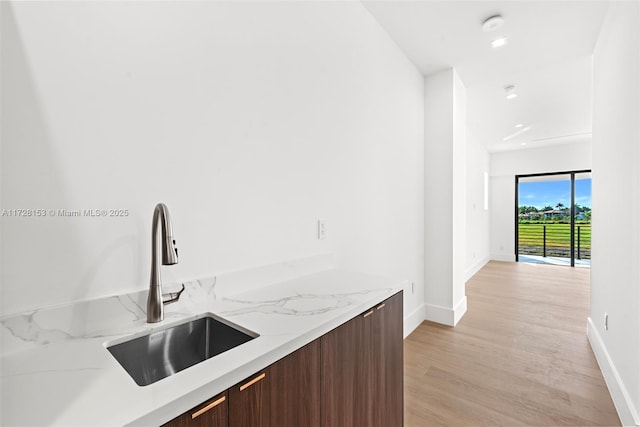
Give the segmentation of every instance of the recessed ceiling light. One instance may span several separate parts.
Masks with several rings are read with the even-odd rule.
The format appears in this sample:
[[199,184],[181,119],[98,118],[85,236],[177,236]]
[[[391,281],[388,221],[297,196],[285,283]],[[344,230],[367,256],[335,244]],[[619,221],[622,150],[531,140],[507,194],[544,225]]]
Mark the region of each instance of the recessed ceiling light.
[[501,27],[504,23],[504,19],[499,15],[495,15],[485,19],[485,20],[482,24],[482,28],[484,32],[491,32],[496,30]]
[[523,126],[523,124],[519,124],[521,123],[517,124],[514,126],[517,128],[522,128]]
[[506,37],[502,37],[491,41],[491,47],[493,48],[497,48],[503,46],[507,44],[507,39]]
[[528,144],[526,142],[522,142],[521,145],[524,146]]
[[506,94],[506,98],[509,99],[513,99],[517,97],[516,93],[514,92],[515,90],[515,85],[508,85],[504,87],[504,90]]

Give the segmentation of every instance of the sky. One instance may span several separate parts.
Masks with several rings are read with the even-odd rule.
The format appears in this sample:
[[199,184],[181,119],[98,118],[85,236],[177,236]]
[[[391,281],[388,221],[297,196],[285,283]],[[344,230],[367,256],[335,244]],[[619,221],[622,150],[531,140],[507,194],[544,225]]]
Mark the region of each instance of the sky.
[[[560,181],[522,182],[519,185],[518,198],[519,206],[533,206],[540,209],[548,205],[555,208],[558,203],[562,203],[566,208],[570,206],[570,180],[563,180]],[[591,179],[575,179],[575,187],[576,203],[582,206],[591,207]]]

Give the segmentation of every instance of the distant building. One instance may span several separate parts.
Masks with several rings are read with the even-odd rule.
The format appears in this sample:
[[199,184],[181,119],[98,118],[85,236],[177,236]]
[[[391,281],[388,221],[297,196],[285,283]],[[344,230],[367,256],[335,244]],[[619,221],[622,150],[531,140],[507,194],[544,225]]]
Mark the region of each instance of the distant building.
[[567,216],[571,213],[569,209],[561,210],[554,209],[552,210],[548,210],[541,213],[547,218],[552,218],[562,216]]
[[[540,219],[541,217],[550,218],[555,218],[565,216],[570,216],[570,209],[558,210],[557,208],[552,210],[534,212],[520,213],[518,218],[525,219]],[[584,219],[584,215],[585,214],[581,213],[575,217],[579,219]]]

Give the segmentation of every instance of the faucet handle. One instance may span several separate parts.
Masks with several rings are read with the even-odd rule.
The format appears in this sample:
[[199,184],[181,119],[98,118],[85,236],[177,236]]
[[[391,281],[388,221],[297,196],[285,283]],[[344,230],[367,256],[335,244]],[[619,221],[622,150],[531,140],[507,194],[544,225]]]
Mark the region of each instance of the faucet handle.
[[162,295],[163,304],[166,305],[173,303],[178,301],[181,295],[184,291],[185,290],[185,286],[183,283],[182,286],[181,290],[177,292],[173,292],[165,294]]

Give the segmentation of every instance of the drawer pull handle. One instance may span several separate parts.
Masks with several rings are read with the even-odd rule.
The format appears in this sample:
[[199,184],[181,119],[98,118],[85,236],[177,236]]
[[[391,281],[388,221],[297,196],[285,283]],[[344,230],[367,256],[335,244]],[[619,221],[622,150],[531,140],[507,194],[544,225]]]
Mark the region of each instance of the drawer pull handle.
[[262,374],[241,386],[240,387],[240,391],[242,391],[246,389],[256,383],[260,381],[266,377],[266,373],[262,373]]
[[372,313],[373,315],[373,310],[371,310],[369,311],[362,316],[365,318],[371,315]]
[[379,310],[383,308],[383,306],[384,308],[386,304],[384,303],[380,304],[378,307],[377,305],[377,310]]
[[192,419],[194,419],[208,411],[218,405],[222,403],[226,400],[226,396],[222,396],[222,397],[218,399],[201,409],[197,411],[191,415]]

